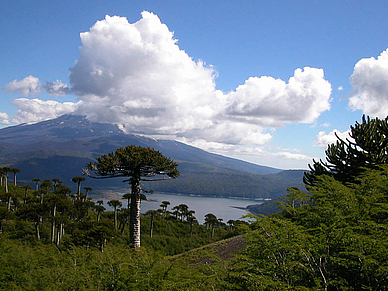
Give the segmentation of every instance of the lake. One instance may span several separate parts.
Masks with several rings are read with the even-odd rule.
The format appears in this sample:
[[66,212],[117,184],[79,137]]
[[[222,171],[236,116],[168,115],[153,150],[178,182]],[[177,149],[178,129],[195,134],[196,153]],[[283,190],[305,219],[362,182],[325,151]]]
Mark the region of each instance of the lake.
[[[155,193],[153,194],[147,194],[148,201],[142,201],[141,206],[141,212],[144,213],[150,210],[158,210],[162,201],[169,201],[170,203],[167,209],[171,211],[171,208],[180,204],[184,204],[188,205],[189,209],[195,211],[194,217],[195,216],[200,224],[204,224],[204,216],[209,213],[213,214],[218,218],[222,218],[225,223],[231,219],[236,220],[249,213],[245,208],[246,206],[254,204],[259,204],[263,203],[263,200],[228,198],[223,198],[205,197],[174,194]],[[104,207],[110,210],[112,209],[106,204],[108,200],[104,200]],[[127,207],[127,200],[122,199],[123,207]]]

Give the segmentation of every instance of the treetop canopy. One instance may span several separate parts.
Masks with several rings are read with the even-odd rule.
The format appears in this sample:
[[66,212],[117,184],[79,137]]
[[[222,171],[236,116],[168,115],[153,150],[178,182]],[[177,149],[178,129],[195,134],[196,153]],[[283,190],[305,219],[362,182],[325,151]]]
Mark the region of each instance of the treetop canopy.
[[175,178],[180,175],[177,167],[178,165],[171,159],[164,156],[160,152],[149,147],[143,147],[131,145],[121,148],[120,148],[115,151],[97,158],[97,162],[91,162],[87,164],[87,170],[93,171],[98,176],[102,178],[121,177],[131,177],[138,175],[141,177],[152,177],[158,175],[166,175],[171,178]]

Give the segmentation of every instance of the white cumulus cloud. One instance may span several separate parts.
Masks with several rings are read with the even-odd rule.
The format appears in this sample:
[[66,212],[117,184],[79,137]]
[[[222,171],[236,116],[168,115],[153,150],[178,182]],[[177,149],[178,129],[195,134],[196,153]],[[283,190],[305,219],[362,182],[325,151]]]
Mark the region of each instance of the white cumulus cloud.
[[324,73],[322,69],[306,67],[303,69],[296,69],[293,77],[291,77],[287,83],[282,80],[267,76],[259,77],[251,77],[244,84],[239,86],[236,90],[228,94],[228,101],[231,103],[227,110],[228,114],[246,122],[250,122],[263,125],[278,126],[284,123],[298,122],[303,123],[312,123],[319,117],[322,112],[330,109],[331,84],[324,78]]
[[149,134],[171,134],[179,133],[196,128],[202,129],[212,125],[212,119],[223,109],[224,97],[222,92],[215,90],[215,72],[211,66],[206,66],[202,61],[195,61],[179,48],[176,41],[166,25],[161,23],[157,16],[148,12],[142,12],[142,19],[131,25],[125,17],[108,16],[103,20],[96,23],[89,32],[81,33],[81,56],[77,63],[71,70],[70,81],[72,85],[72,90],[78,94],[83,101],[78,112],[85,114],[91,119],[100,121],[125,124],[128,131]]
[[40,82],[38,78],[31,75],[30,75],[19,81],[17,80],[16,79],[6,85],[5,88],[7,92],[15,93],[19,93],[26,97],[32,95],[32,96],[36,95],[40,93],[40,86],[41,88]]
[[55,96],[63,96],[69,93],[70,91],[69,87],[66,84],[59,80],[56,80],[56,82],[45,82],[47,83],[43,86],[44,88],[50,95]]
[[9,119],[9,115],[7,113],[1,112],[0,113],[0,124],[9,125],[10,123]]
[[80,102],[76,103],[71,102],[67,102],[61,103],[56,101],[50,100],[45,101],[38,99],[17,98],[12,102],[19,108],[16,112],[16,117],[13,123],[26,123],[37,122],[46,120],[53,119],[62,115],[67,114],[74,112],[77,108]]
[[201,61],[195,61],[184,51],[180,49],[173,34],[157,16],[149,12],[143,12],[140,20],[132,25],[125,17],[106,16],[104,20],[99,21],[88,31],[81,34],[81,55],[74,67],[70,69],[71,90],[77,94],[82,101],[76,113],[87,115],[90,120],[120,124],[126,132],[131,132],[152,135],[166,135],[193,140],[206,140],[210,142],[232,144],[252,144],[261,145],[271,140],[272,136],[264,131],[265,126],[281,126],[285,122],[314,122],[323,111],[330,109],[331,84],[324,79],[323,69],[310,68],[298,69],[288,83],[271,77],[251,78],[233,92],[226,94],[215,88],[215,80],[217,73],[213,67]]
[[348,139],[351,140],[351,138],[349,134],[350,130],[344,131],[346,132],[341,132],[336,129],[327,134],[325,131],[320,131],[318,134],[314,143],[314,145],[319,146],[317,147],[327,148],[327,146],[334,143],[338,140],[337,136],[341,139],[345,141]]
[[[37,99],[18,98],[13,102],[18,108],[13,122],[35,122],[57,117],[62,114],[71,113],[85,115],[92,121],[118,124],[124,132],[174,138],[222,153],[267,155],[261,147],[272,140],[272,135],[268,131],[268,127],[278,127],[288,123],[314,123],[323,111],[330,110],[331,84],[325,79],[323,69],[311,68],[296,69],[293,76],[286,81],[267,76],[250,78],[232,92],[226,93],[216,89],[216,81],[217,73],[213,67],[200,60],[195,60],[179,47],[173,33],[155,14],[144,11],[139,21],[130,24],[125,17],[108,16],[94,24],[89,31],[80,34],[81,41],[80,56],[75,65],[70,70],[70,87],[61,81],[41,83],[38,78],[30,76],[20,81],[16,80],[8,84],[6,89],[10,92],[19,92],[26,96],[37,94],[42,89],[55,96],[72,93],[77,95],[78,103],[68,102],[44,101]],[[294,153],[283,153],[283,157],[301,160],[307,157]]]
[[362,59],[356,63],[352,76],[350,77],[350,81],[354,89],[354,92],[349,100],[349,106],[354,110],[361,110],[366,114],[375,117],[385,118],[388,114],[388,49],[380,54],[377,59],[373,57]]

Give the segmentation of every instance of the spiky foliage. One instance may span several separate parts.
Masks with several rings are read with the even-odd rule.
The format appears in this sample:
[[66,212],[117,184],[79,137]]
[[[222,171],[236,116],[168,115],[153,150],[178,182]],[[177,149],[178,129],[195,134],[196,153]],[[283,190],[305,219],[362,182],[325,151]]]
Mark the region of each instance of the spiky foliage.
[[[141,187],[140,185],[141,181],[152,181],[170,178],[175,178],[180,175],[176,163],[171,159],[166,157],[159,152],[151,148],[146,148],[132,145],[120,148],[115,151],[97,158],[97,162],[87,164],[87,168],[83,172],[93,178],[102,178],[129,177],[127,181],[131,186],[131,203],[130,226],[130,242],[132,247],[136,248],[140,247],[140,213]],[[90,171],[94,173],[92,175]]]
[[376,165],[388,163],[388,117],[384,119],[377,118],[373,119],[363,116],[361,123],[356,122],[356,125],[350,127],[350,139],[343,140],[337,136],[337,143],[329,145],[325,152],[327,162],[319,161],[313,161],[313,165],[309,165],[310,171],[305,173],[304,178],[304,183],[311,186],[314,185],[320,175],[330,175],[338,181],[345,182],[353,182],[355,177],[362,173],[366,169],[376,169]]

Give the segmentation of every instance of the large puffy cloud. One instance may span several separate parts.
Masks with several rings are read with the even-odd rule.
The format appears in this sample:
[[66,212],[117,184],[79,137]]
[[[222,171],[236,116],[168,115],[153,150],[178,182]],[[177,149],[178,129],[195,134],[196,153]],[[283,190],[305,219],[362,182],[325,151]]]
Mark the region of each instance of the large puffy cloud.
[[214,88],[216,73],[212,66],[206,66],[202,61],[195,61],[177,46],[177,41],[166,25],[162,24],[157,16],[148,12],[143,12],[142,17],[138,22],[131,24],[124,17],[108,16],[103,20],[98,22],[87,32],[81,33],[81,56],[71,71],[70,80],[72,91],[76,93],[82,101],[76,113],[87,115],[90,120],[120,124],[126,131],[152,135],[170,135],[191,140],[206,140],[211,142],[233,144],[252,144],[261,145],[271,140],[272,136],[264,131],[264,126],[281,126],[285,122],[312,122],[324,111],[330,108],[329,100],[332,86],[324,79],[323,70],[311,68],[297,69],[293,77],[286,83],[271,77],[251,78],[228,95]]
[[320,131],[318,134],[314,143],[314,145],[319,146],[317,147],[327,148],[327,146],[331,144],[336,143],[338,139],[337,136],[341,139],[345,141],[347,140],[351,140],[351,138],[349,134],[350,130],[344,131],[346,132],[341,132],[336,129],[327,134],[325,131]]
[[356,63],[352,76],[350,77],[350,81],[354,89],[354,92],[349,100],[349,106],[356,111],[357,109],[362,110],[365,114],[376,117],[385,118],[388,114],[388,49],[380,54],[377,59],[373,57],[362,59]]
[[70,114],[76,110],[80,102],[76,103],[70,102],[66,102],[62,103],[55,101],[51,100],[45,101],[38,99],[34,99],[21,98],[13,100],[13,103],[19,108],[16,112],[16,118],[12,121],[15,123],[26,123],[42,121],[51,119],[55,118],[64,114]]
[[[281,126],[285,123],[299,122],[304,123],[314,122],[322,112],[330,108],[331,85],[324,78],[324,70],[312,68],[297,69],[288,82],[270,77],[252,77],[235,90],[227,94],[215,89],[215,80],[217,73],[214,68],[201,61],[195,61],[184,51],[180,49],[172,32],[153,13],[143,12],[142,17],[138,22],[130,24],[125,17],[108,16],[103,20],[99,21],[87,32],[81,33],[80,57],[70,71],[70,88],[59,80],[41,85],[38,79],[34,77],[37,85],[35,91],[41,88],[56,96],[74,92],[79,98],[79,103],[20,99],[15,99],[14,104],[20,108],[16,113],[16,122],[34,122],[53,118],[63,114],[73,112],[87,116],[91,121],[105,122],[118,124],[125,132],[176,138],[191,144],[202,144],[202,148],[213,147],[215,152],[244,154],[265,152],[259,147],[269,142],[273,136],[264,128]],[[306,159],[304,155],[287,153],[282,156],[297,159]],[[26,97],[35,90],[23,91],[15,86],[6,90],[24,92]]]
[[72,90],[77,93],[84,102],[79,108],[79,112],[88,115],[91,120],[126,124],[128,131],[152,134],[174,134],[197,128],[202,129],[212,126],[212,121],[224,106],[224,95],[219,91],[215,90],[214,71],[212,67],[206,66],[200,61],[196,62],[180,49],[166,25],[162,24],[157,16],[148,12],[143,12],[141,20],[133,24],[128,23],[126,18],[116,16],[112,17],[106,16],[105,20],[99,21],[87,32],[81,34],[81,56],[77,63],[71,70],[70,81],[72,85]]
[[24,79],[20,81],[16,80],[16,79],[6,85],[5,89],[9,92],[15,93],[19,93],[26,97],[32,95],[36,95],[40,93],[40,86],[41,88],[40,82],[38,78],[31,75],[24,78]]
[[296,69],[293,77],[291,77],[287,83],[282,80],[267,76],[259,77],[251,77],[244,84],[239,86],[236,90],[228,94],[228,100],[230,103],[227,113],[244,121],[273,126],[278,126],[285,122],[313,123],[319,116],[323,112],[330,109],[331,84],[324,79],[324,71],[320,69],[305,67],[304,70],[300,69]]

